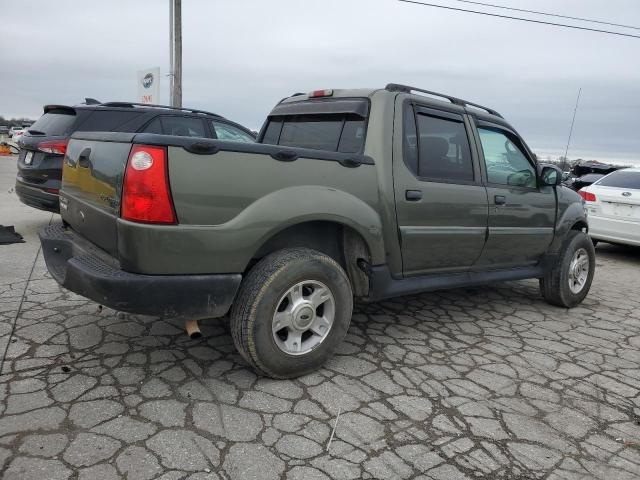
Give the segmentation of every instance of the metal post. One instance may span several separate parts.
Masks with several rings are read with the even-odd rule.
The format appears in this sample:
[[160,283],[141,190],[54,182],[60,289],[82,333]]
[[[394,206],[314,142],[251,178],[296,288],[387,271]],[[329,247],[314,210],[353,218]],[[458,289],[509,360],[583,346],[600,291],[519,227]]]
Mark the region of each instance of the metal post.
[[169,103],[172,107],[173,105],[174,79],[174,16],[174,0],[169,0],[170,5],[169,12],[169,24],[170,40],[169,54],[170,58],[169,81]]
[[182,39],[181,16],[181,0],[175,0],[174,7],[174,64],[173,87],[173,100],[172,105],[175,107],[182,107]]

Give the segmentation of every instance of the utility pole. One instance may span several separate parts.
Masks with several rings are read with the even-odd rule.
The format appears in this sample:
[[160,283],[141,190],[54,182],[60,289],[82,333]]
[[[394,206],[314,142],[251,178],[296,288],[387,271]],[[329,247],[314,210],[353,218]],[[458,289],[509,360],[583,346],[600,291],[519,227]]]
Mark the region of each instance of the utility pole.
[[174,78],[174,7],[174,0],[169,0],[169,31],[170,35],[169,42],[170,43],[169,47],[170,65],[168,77],[169,77],[169,105],[173,106]]
[[171,48],[172,50],[172,100],[171,104],[175,107],[182,107],[182,36],[181,13],[181,0],[172,0],[171,11],[173,15],[172,33],[173,35]]

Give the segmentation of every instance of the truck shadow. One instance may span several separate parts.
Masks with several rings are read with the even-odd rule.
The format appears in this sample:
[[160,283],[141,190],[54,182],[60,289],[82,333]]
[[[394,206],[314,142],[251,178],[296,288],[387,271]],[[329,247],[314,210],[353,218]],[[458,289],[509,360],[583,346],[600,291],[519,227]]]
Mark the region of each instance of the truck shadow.
[[603,258],[628,262],[633,265],[637,265],[640,264],[640,247],[615,244],[611,244],[600,242],[596,247],[596,254],[598,258]]

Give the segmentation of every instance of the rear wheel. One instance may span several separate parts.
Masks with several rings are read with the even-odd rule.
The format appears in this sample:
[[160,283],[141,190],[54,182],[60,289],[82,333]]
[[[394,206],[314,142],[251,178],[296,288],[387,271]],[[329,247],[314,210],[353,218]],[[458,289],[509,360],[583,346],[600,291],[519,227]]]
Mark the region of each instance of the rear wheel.
[[541,292],[546,301],[554,305],[569,308],[577,305],[585,298],[589,291],[592,282],[595,269],[595,251],[593,243],[587,234],[581,231],[571,231],[566,239],[558,260],[554,267],[548,271],[540,281]]
[[231,311],[231,332],[237,349],[249,364],[260,373],[275,378],[287,378],[296,377],[317,369],[331,356],[346,334],[352,314],[353,300],[351,285],[342,267],[331,258],[317,251],[301,248],[283,250],[270,254],[255,265],[244,279]]

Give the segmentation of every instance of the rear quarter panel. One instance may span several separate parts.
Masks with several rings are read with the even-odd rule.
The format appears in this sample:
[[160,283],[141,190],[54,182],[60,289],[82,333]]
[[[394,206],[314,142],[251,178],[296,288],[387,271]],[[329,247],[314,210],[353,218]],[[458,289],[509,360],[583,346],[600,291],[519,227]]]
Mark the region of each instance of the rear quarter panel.
[[120,261],[126,270],[150,273],[232,273],[244,271],[252,256],[267,239],[289,226],[313,220],[330,220],[350,226],[360,233],[369,245],[373,259],[379,263],[384,261],[381,220],[377,212],[378,202],[377,172],[375,165],[361,165],[355,168],[348,168],[335,161],[301,158],[291,162],[283,162],[264,154],[224,151],[206,155],[193,154],[180,147],[168,147],[170,185],[180,225],[174,226],[141,225],[119,220],[118,228]]

